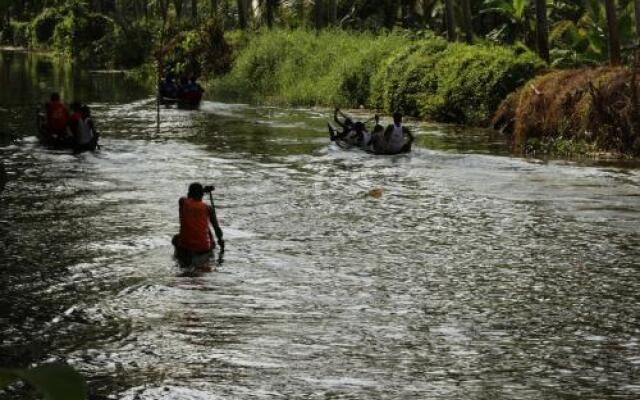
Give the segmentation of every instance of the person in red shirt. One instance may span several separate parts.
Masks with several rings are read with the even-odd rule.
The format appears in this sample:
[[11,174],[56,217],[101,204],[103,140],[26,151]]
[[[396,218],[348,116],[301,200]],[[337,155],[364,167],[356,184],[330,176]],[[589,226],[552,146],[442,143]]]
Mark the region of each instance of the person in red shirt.
[[52,93],[49,102],[45,104],[46,112],[46,121],[49,135],[53,136],[62,137],[66,135],[66,129],[69,117],[69,111],[60,99],[60,95],[57,93]]
[[190,184],[187,197],[180,198],[179,203],[180,233],[174,237],[172,242],[176,249],[176,256],[179,260],[188,261],[186,264],[191,264],[193,257],[205,254],[210,254],[216,246],[209,228],[209,223],[213,227],[221,253],[224,252],[224,246],[223,233],[219,225],[214,209],[209,205],[203,202],[204,187],[198,182]]

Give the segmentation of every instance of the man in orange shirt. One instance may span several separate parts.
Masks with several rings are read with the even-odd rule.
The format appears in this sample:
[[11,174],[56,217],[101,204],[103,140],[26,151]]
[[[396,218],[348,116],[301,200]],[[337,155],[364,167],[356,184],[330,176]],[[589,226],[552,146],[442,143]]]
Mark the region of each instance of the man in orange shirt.
[[66,135],[66,129],[69,117],[69,111],[60,99],[60,95],[57,93],[52,93],[49,102],[45,104],[46,110],[46,117],[48,132],[51,135],[55,135],[59,137],[62,137]]
[[[187,197],[180,198],[179,203],[180,233],[175,236],[172,242],[176,249],[176,257],[190,265],[196,256],[210,254],[216,246],[209,228],[209,223],[212,225],[222,254],[224,251],[224,246],[223,233],[220,227],[213,207],[203,202],[203,197],[206,189],[199,183],[192,183],[189,188]],[[208,186],[206,191],[210,192],[214,189]]]

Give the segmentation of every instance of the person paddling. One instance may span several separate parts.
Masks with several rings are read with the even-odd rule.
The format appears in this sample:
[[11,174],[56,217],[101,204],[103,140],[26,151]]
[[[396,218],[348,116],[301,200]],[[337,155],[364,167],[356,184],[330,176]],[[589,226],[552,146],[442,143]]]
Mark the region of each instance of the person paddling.
[[[384,133],[385,145],[385,151],[392,154],[395,154],[403,151],[403,149],[410,148],[414,140],[414,137],[409,130],[402,125],[403,117],[401,113],[397,112],[393,114],[393,124],[390,124],[386,129]],[[406,135],[408,139],[404,139]]]
[[223,233],[218,221],[213,207],[203,202],[203,198],[205,191],[210,193],[213,189],[213,187],[204,188],[200,183],[195,182],[189,186],[187,198],[183,197],[179,199],[179,207],[180,233],[174,237],[172,242],[175,247],[175,251],[176,257],[189,267],[199,267],[193,265],[196,260],[200,258],[209,259],[215,247],[215,243],[212,236],[209,224],[213,227],[221,253],[223,253],[225,248],[225,243],[223,239]]
[[[337,132],[337,134],[331,136],[331,140],[334,141],[337,139],[343,139],[347,137],[352,131],[354,127],[354,123],[352,119],[341,111],[339,108],[335,108],[334,113],[334,121],[342,128],[342,132]],[[339,116],[343,117],[344,121],[340,121]]]

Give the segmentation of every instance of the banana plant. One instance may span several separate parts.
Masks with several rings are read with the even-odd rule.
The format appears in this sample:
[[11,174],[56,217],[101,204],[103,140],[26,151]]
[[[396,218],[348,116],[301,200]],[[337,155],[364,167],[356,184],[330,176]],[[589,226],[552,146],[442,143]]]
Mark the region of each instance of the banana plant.
[[[606,9],[604,3],[598,0],[586,0],[583,5],[583,14],[576,20],[556,20],[552,25],[550,33],[550,40],[552,47],[552,66],[571,66],[579,64],[598,64],[606,61],[608,54],[608,41]],[[623,46],[632,44],[635,40],[634,29],[634,18],[635,14],[633,2],[629,2],[619,11],[618,22],[618,30]]]
[[531,8],[528,0],[484,0],[480,14],[493,15],[499,18],[499,23],[487,36],[488,39],[502,42],[512,43],[521,39],[525,41],[525,43],[529,43],[533,30],[531,15]]

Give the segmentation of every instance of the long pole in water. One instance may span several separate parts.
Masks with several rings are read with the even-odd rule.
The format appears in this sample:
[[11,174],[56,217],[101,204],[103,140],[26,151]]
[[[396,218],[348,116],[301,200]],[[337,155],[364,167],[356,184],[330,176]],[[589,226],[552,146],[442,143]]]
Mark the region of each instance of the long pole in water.
[[160,112],[161,94],[159,89],[162,77],[163,61],[164,54],[165,26],[165,21],[163,18],[163,22],[161,30],[161,35],[160,48],[159,53],[156,59],[157,63],[157,68],[156,75],[157,73],[156,86],[156,91],[157,95],[156,100],[156,109],[157,113],[156,117],[157,127],[157,134],[161,133],[160,132]]
[[[215,220],[217,224],[217,216],[214,203],[213,200],[212,192],[209,192],[210,203],[211,205],[214,222]],[[218,264],[222,264],[223,261],[224,247],[221,247],[220,250],[218,260]]]

